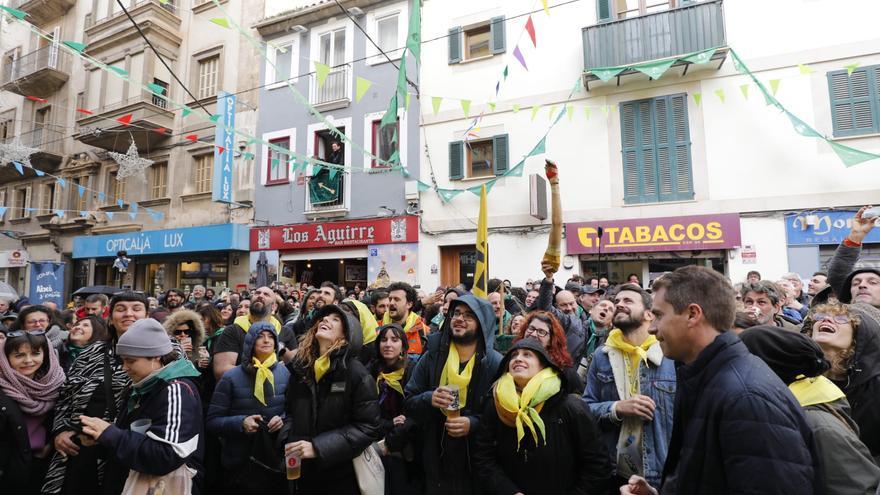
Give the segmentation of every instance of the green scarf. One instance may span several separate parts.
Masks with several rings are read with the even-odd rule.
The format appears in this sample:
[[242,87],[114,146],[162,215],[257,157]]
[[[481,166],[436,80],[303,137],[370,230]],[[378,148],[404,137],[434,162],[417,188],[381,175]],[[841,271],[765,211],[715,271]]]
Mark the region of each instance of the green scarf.
[[139,382],[131,386],[131,392],[127,404],[128,412],[131,413],[139,404],[141,398],[147,395],[159,383],[168,383],[178,378],[195,377],[201,376],[200,374],[188,359],[178,359],[155,371]]
[[66,345],[67,353],[70,359],[69,359],[68,363],[71,363],[77,359],[77,358],[87,346],[78,346],[72,343],[68,342]]

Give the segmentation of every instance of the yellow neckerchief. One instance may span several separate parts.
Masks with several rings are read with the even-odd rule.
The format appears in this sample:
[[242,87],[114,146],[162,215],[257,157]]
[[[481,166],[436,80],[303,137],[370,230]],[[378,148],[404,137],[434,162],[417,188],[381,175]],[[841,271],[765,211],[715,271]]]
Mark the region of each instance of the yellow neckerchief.
[[[404,332],[408,332],[412,326],[416,324],[419,318],[418,314],[410,311],[407,317],[403,328]],[[387,310],[383,317],[382,324],[384,325],[391,324],[392,322],[390,314]]]
[[[234,324],[239,326],[246,334],[253,323],[248,315],[238,316],[234,321]],[[266,321],[270,322],[274,326],[276,335],[280,334],[281,329],[281,325],[275,317],[270,315]]]
[[620,329],[615,328],[609,334],[606,341],[606,345],[612,348],[618,349],[626,355],[633,357],[637,357],[639,359],[628,359],[632,375],[638,375],[638,370],[639,362],[643,361],[647,363],[647,352],[650,347],[657,342],[655,335],[649,335],[640,346],[635,346],[624,340],[623,334]]
[[319,382],[329,369],[331,364],[330,355],[333,349],[331,349],[325,354],[316,359],[314,363],[314,368],[316,383]]
[[347,300],[350,302],[357,308],[359,320],[361,325],[363,336],[363,346],[371,343],[376,340],[377,335],[376,331],[378,327],[378,324],[375,317],[366,305],[360,301],[352,300]]
[[789,384],[789,388],[796,398],[802,407],[832,402],[841,398],[845,397],[845,393],[826,377],[820,375],[813,378],[801,378]]
[[539,414],[545,401],[559,392],[561,387],[561,381],[556,370],[548,366],[532,377],[523,389],[521,394],[517,393],[514,379],[510,373],[505,373],[498,381],[494,389],[494,399],[496,411],[501,421],[508,426],[516,426],[517,436],[517,450],[519,450],[520,443],[525,434],[524,427],[529,429],[537,446],[539,442],[538,431],[546,445],[546,437],[544,423]]
[[380,372],[376,380],[377,390],[378,392],[380,382],[384,380],[389,387],[397,392],[402,396],[404,396],[404,391],[400,381],[403,377],[407,368],[404,366],[398,370],[388,373]]
[[256,372],[256,376],[254,388],[254,395],[261,404],[267,405],[264,392],[264,383],[268,380],[274,391],[274,375],[271,368],[277,361],[276,353],[272,352],[262,363],[256,356],[252,358],[253,365]]
[[[454,343],[450,343],[449,351],[446,362],[442,370],[439,385],[443,386],[451,384],[459,386],[459,399],[460,409],[464,409],[466,405],[468,390],[468,386],[471,379],[476,357],[476,351],[467,363],[463,371],[459,374],[460,364],[459,354]],[[441,410],[446,414],[447,410]]]

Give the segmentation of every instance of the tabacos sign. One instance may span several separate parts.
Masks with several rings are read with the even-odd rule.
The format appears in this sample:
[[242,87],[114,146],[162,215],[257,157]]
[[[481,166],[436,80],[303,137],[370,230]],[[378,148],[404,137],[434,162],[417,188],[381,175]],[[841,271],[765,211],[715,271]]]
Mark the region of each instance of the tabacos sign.
[[408,243],[418,241],[418,219],[414,215],[388,218],[288,225],[284,226],[253,228],[250,233],[250,247],[252,251],[267,250],[286,250],[364,246],[376,244]]
[[567,249],[568,254],[623,253],[630,252],[725,249],[740,246],[741,238],[739,218],[738,214],[720,214],[716,215],[706,215],[592,222],[570,223],[565,226]]

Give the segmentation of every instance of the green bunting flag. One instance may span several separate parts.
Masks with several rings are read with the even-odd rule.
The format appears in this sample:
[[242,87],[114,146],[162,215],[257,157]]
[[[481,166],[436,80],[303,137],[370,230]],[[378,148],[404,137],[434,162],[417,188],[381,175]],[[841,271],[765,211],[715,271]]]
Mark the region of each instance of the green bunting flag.
[[725,92],[723,88],[719,88],[714,91],[714,93],[720,100],[723,104],[725,101]]
[[250,152],[244,152],[243,154],[242,152],[242,156],[245,160],[249,160],[254,159],[255,155],[254,153]]
[[8,7],[4,6],[0,6],[0,9],[21,20],[25,18],[28,14],[26,12]]
[[219,114],[215,114],[210,117],[209,118],[210,121],[215,124],[218,122],[221,117],[221,115]]
[[847,76],[852,76],[852,73],[860,66],[860,62],[857,62],[852,64],[846,65],[844,67],[847,71]]
[[830,140],[826,140],[834,151],[847,167],[853,166],[863,162],[880,158],[880,155],[862,151],[836,142]]
[[586,119],[589,120],[591,116],[591,109],[589,106],[585,106],[587,107],[584,107],[584,111]]
[[487,105],[492,113],[493,112],[494,112],[496,108],[496,103],[492,102],[488,102]]
[[486,187],[486,193],[488,194],[497,181],[497,179],[493,179],[480,185],[465,189],[480,198],[483,185],[487,186]]
[[380,127],[384,127],[397,121],[398,105],[397,94],[395,93],[392,97],[388,109],[384,115],[380,123]]
[[276,170],[279,164],[279,159],[277,158],[273,158],[271,162],[271,168],[273,171]]
[[227,19],[225,18],[211,18],[210,22],[227,29],[230,29],[230,25]]
[[437,191],[443,201],[447,203],[451,201],[454,197],[463,192],[463,190],[438,188]]
[[512,107],[512,112],[514,113],[518,113],[520,109],[521,108],[519,104],[513,104]]
[[536,116],[540,109],[540,105],[533,105],[532,107],[531,120],[534,121]]
[[706,50],[692,54],[681,59],[681,60],[692,63],[697,64],[704,64],[710,61],[716,50],[716,48],[712,48],[707,50]]
[[508,66],[505,66],[503,70],[503,78],[506,80],[509,74],[509,70]]
[[430,189],[430,185],[427,184],[421,181],[417,181],[417,188],[419,192],[424,192]]
[[408,111],[411,99],[411,93],[406,93],[405,98],[405,110],[407,110]]
[[87,45],[83,43],[79,42],[71,41],[63,41],[62,44],[74,50],[79,53],[81,53],[86,50]]
[[740,87],[741,92],[746,100],[748,100],[749,94],[749,84],[741,84]]
[[361,77],[357,77],[356,82],[356,103],[359,103],[369,89],[372,85],[372,81]]
[[166,88],[158,84],[152,83],[148,83],[147,86],[154,94],[159,95],[164,95]]
[[129,74],[127,71],[121,68],[114,66],[107,66],[107,68],[111,70],[117,74],[126,78]]
[[769,82],[773,96],[775,96],[778,90],[780,82],[780,79],[770,79]]
[[598,68],[590,69],[590,72],[603,82],[607,82],[622,72],[626,68],[618,67],[613,67],[611,68]]
[[192,111],[190,108],[185,105],[182,105],[181,108],[183,117],[187,117]]
[[604,105],[600,108],[602,108],[603,113],[606,118],[609,116],[611,109],[611,107],[607,105]]
[[397,91],[399,95],[407,94],[406,64],[405,52],[400,60],[400,67],[398,72]]
[[435,116],[438,114],[442,101],[442,97],[439,97],[435,96],[433,97],[432,98],[432,103],[433,113]]
[[633,66],[634,69],[648,76],[653,79],[658,79],[677,61],[674,59],[670,59],[654,62],[638,64]]
[[702,95],[700,92],[696,92],[692,94],[693,100],[694,98],[695,105],[699,107],[701,104]]
[[799,71],[801,75],[809,75],[815,72],[815,69],[812,68],[804,64],[798,64]]
[[538,155],[546,152],[546,136],[540,140],[531,151],[527,156],[529,157]]
[[507,174],[503,174],[506,176],[521,177],[523,173],[524,168],[525,160],[521,160],[516,166],[508,170]]
[[[420,2],[413,2],[412,5],[413,8],[409,20],[408,33],[405,48],[411,53],[412,53],[418,65],[420,59],[421,37],[421,31]],[[405,57],[405,52],[402,56]]]
[[316,75],[316,79],[318,88],[322,88],[325,83],[330,71],[330,67],[327,65],[317,61],[314,61],[315,71]]
[[803,136],[810,137],[819,138],[823,137],[820,133],[808,125],[800,119],[791,113],[786,110],[785,113],[790,120],[795,131]]
[[460,102],[462,110],[463,110],[465,117],[469,117],[469,113],[471,102],[470,100],[461,100]]

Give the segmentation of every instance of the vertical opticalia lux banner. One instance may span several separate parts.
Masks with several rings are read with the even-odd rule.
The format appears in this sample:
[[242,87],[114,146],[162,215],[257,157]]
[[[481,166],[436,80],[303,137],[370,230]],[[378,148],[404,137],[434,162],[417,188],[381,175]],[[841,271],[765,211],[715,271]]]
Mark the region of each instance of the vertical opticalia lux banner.
[[232,171],[234,155],[235,138],[234,129],[235,123],[236,95],[221,91],[218,95],[218,103],[217,110],[220,117],[215,133],[214,164],[212,186],[212,201],[217,202],[232,203],[232,186],[233,176]]

